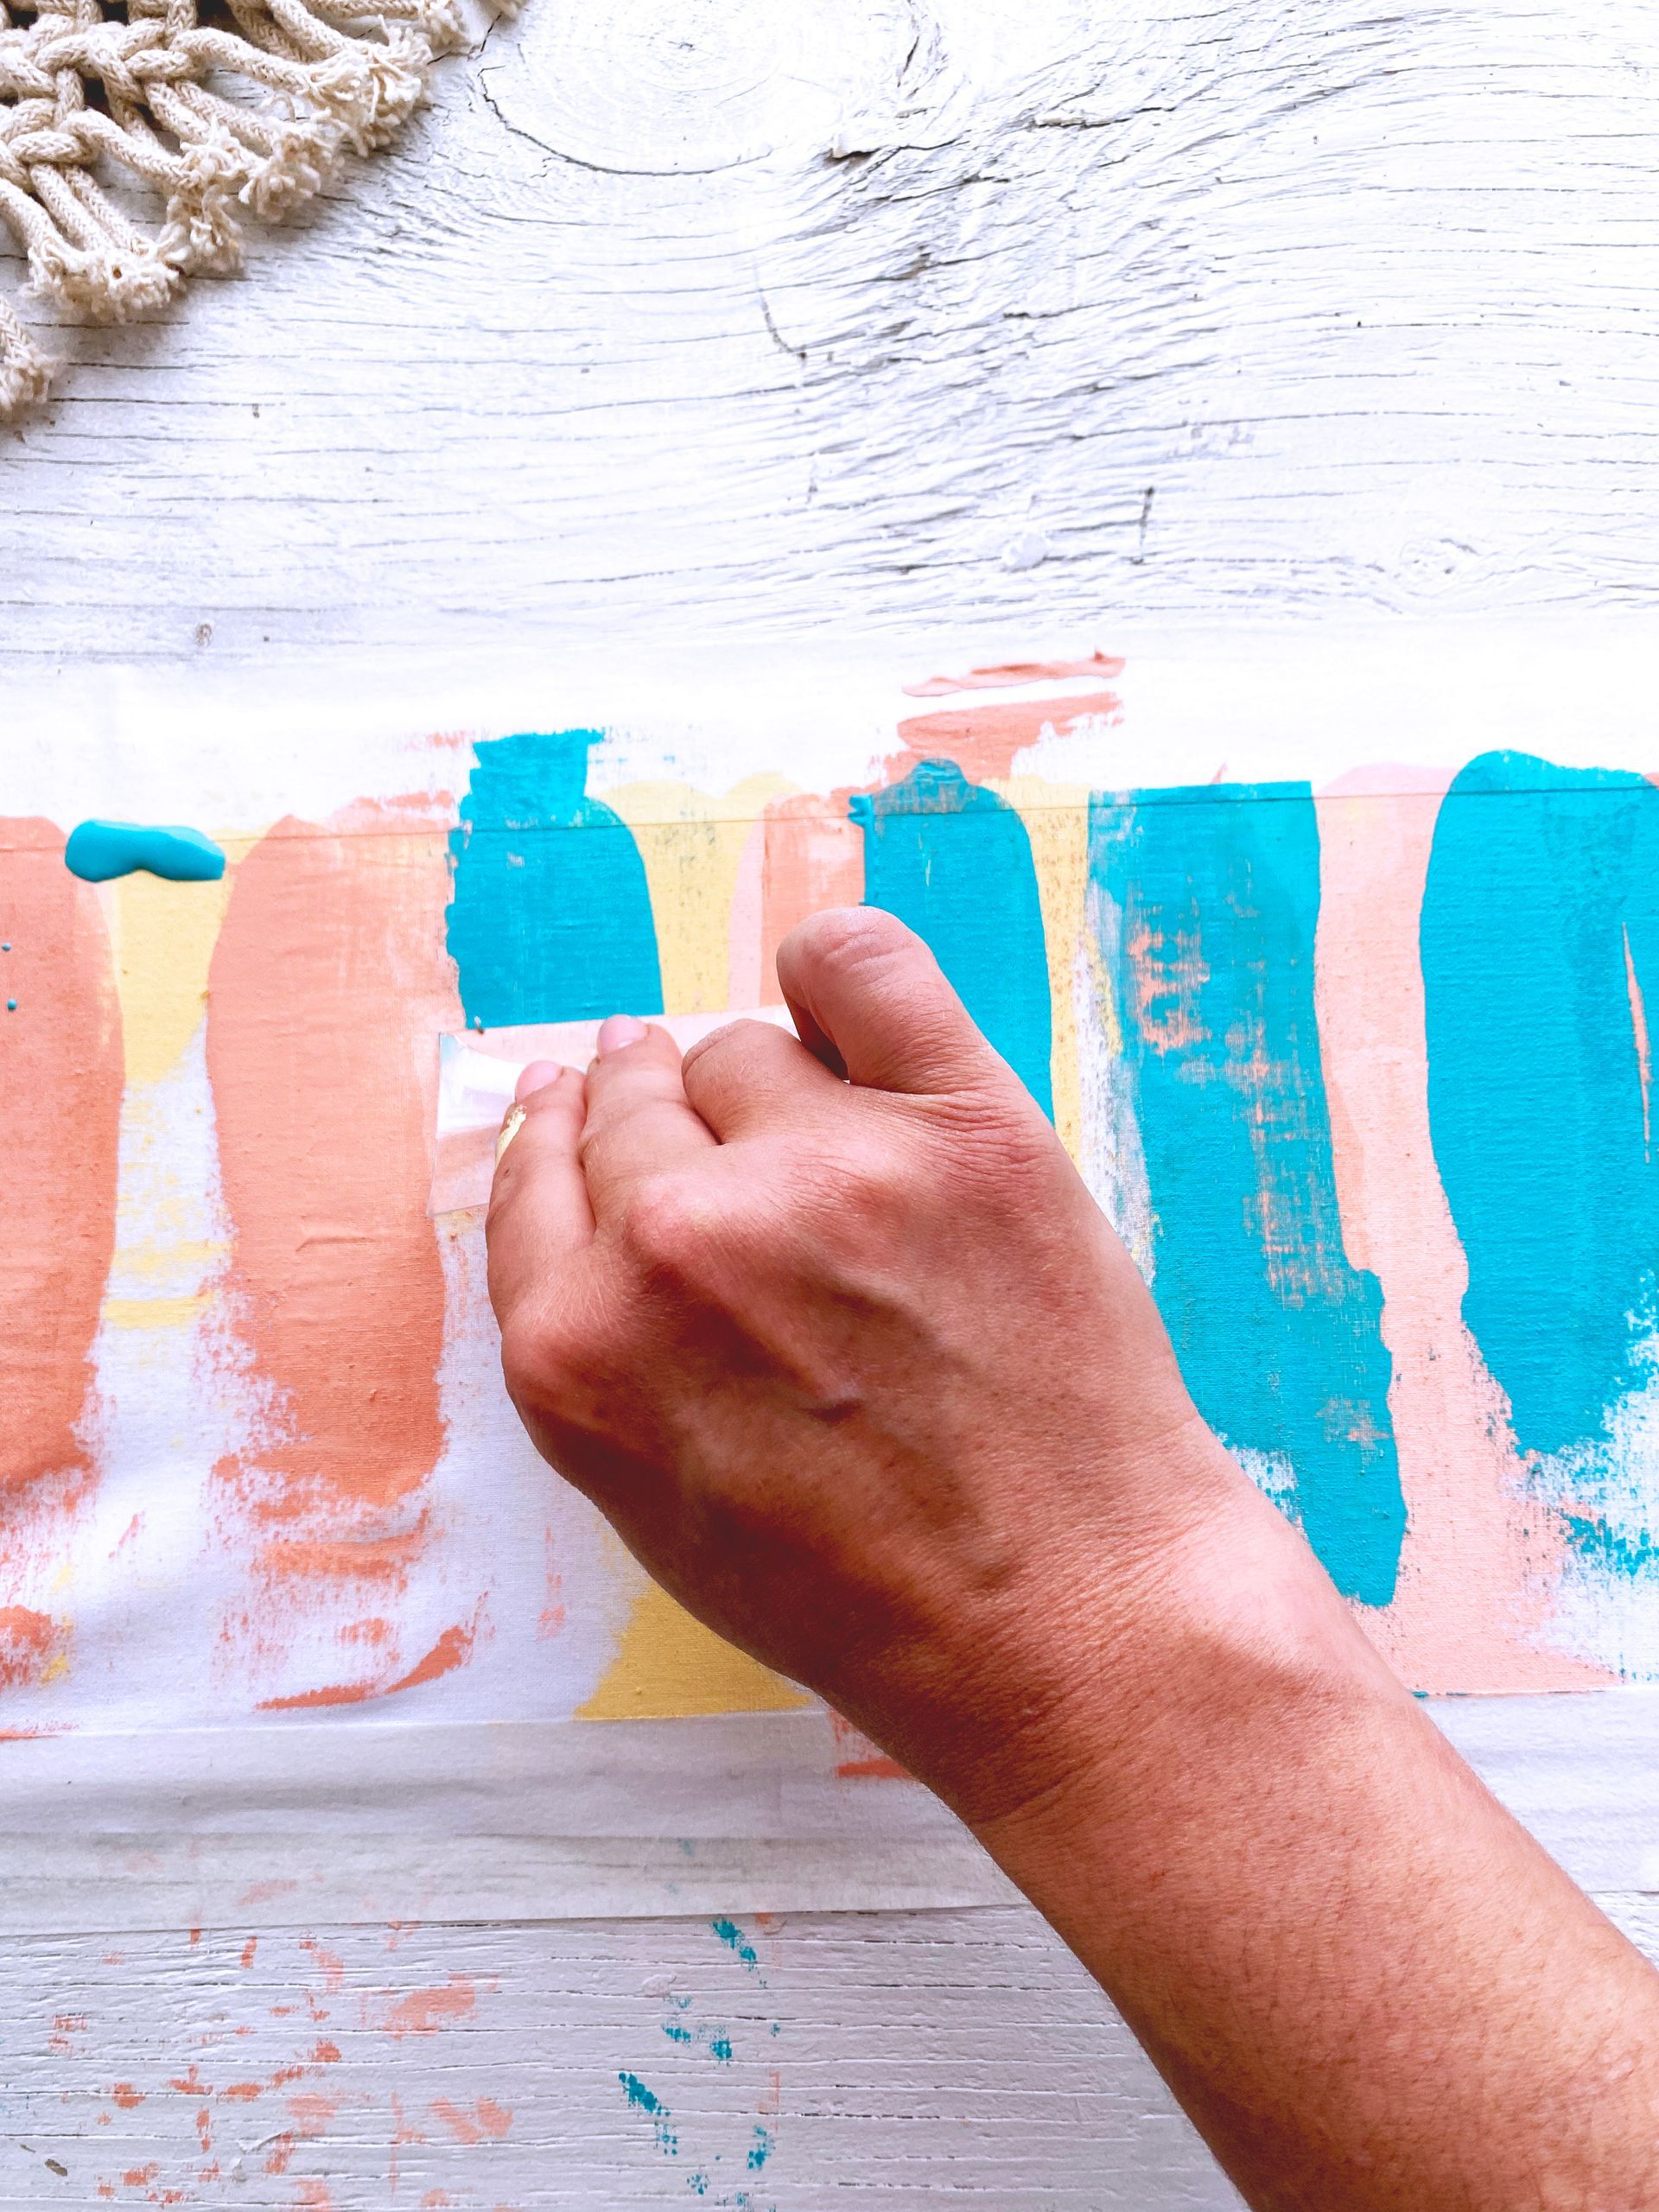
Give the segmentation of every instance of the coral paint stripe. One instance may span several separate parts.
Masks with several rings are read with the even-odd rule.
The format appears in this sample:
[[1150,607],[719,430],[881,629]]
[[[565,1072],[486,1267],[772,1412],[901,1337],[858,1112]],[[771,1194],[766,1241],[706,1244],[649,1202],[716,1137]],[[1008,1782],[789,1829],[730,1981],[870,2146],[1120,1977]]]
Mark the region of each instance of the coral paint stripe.
[[436,1373],[444,1343],[444,1282],[435,1232],[425,1212],[436,1091],[435,1034],[459,1014],[441,937],[448,875],[442,830],[396,801],[354,809],[323,829],[287,821],[265,836],[238,866],[211,969],[207,1058],[218,1119],[222,1189],[234,1236],[225,1303],[264,1404],[254,1437],[219,1469],[230,1505],[270,1537],[279,1522],[293,1549],[269,1545],[258,1556],[259,1600],[234,1633],[289,1694],[286,1655],[308,1610],[331,1613],[344,1561],[334,1546],[394,1543],[420,1529],[423,1493],[444,1444]]
[[222,1180],[235,1235],[229,1286],[248,1343],[280,1404],[268,1440],[244,1463],[247,1492],[279,1515],[316,1502],[339,1503],[349,1525],[419,1491],[442,1447],[435,1370],[442,1345],[443,1282],[435,1236],[424,1211],[436,1077],[433,1035],[455,1012],[436,938],[448,879],[437,836],[342,834],[287,822],[270,832],[240,866],[212,967],[208,1059],[219,1125]]
[[1408,1516],[1395,1600],[1366,1621],[1369,1632],[1413,1688],[1436,1693],[1536,1692],[1588,1688],[1606,1676],[1549,1649],[1553,1603],[1567,1548],[1563,1529],[1529,1491],[1502,1398],[1459,1313],[1468,1269],[1434,1165],[1428,1124],[1428,1070],[1417,930],[1440,794],[1422,792],[1422,770],[1361,769],[1319,798],[1322,890],[1316,954],[1316,996],[1344,1240],[1354,1266],[1375,1272],[1382,1287],[1382,1333],[1394,1363],[1389,1401]]
[[1652,1070],[1650,1042],[1644,999],[1631,950],[1628,922],[1621,925],[1627,991],[1641,1090],[1644,1155],[1651,1163],[1651,1089]]
[[107,936],[98,893],[67,873],[62,834],[44,820],[0,820],[0,938],[10,950],[0,953],[0,1140],[6,1176],[5,1230],[0,1240],[0,1491],[10,1502],[0,1557],[15,1561],[28,1534],[16,1521],[19,1506],[51,1477],[72,1497],[85,1487],[92,1463],[77,1433],[92,1381],[91,1357],[115,1242],[123,1061],[118,1009]]

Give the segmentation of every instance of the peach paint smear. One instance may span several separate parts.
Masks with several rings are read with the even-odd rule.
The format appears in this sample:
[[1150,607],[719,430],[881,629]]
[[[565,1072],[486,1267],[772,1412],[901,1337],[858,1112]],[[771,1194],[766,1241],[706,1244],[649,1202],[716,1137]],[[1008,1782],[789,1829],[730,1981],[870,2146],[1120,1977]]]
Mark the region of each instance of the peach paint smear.
[[238,867],[211,969],[207,1058],[218,1122],[223,1198],[232,1241],[225,1287],[228,1359],[244,1367],[257,1404],[245,1438],[217,1467],[226,1543],[251,1558],[244,1598],[221,1623],[221,1661],[269,1707],[351,1702],[417,1686],[467,1662],[477,1632],[477,1593],[438,1634],[410,1635],[401,1605],[433,1535],[429,1484],[445,1443],[437,1376],[444,1336],[444,1280],[435,1229],[425,1211],[435,1103],[435,1033],[461,1020],[442,932],[448,883],[443,828],[428,800],[358,804],[321,826],[285,819],[261,839]]
[[[970,779],[996,786],[1011,778],[1016,757],[1052,734],[1064,734],[1091,721],[1115,724],[1122,718],[1122,699],[1102,679],[1081,695],[956,708],[906,718],[897,726],[895,747],[874,763],[866,781],[825,793],[794,793],[772,801],[753,834],[738,878],[737,906],[747,920],[759,909],[759,959],[751,982],[774,976],[777,945],[801,920],[829,906],[859,902],[864,893],[863,839],[849,814],[850,801],[859,794],[902,781],[925,759],[949,759]],[[985,674],[981,681],[1021,684],[1080,672],[1116,677],[1123,663],[1100,657],[1096,664],[1039,664]],[[926,694],[959,689],[969,680],[938,678],[910,690]]]
[[1544,1503],[1529,1497],[1505,1401],[1460,1317],[1468,1269],[1436,1168],[1429,1132],[1425,1011],[1417,934],[1431,842],[1445,779],[1414,769],[1357,769],[1318,797],[1322,887],[1316,953],[1316,1000],[1345,1249],[1353,1267],[1375,1272],[1382,1287],[1382,1332],[1394,1362],[1389,1405],[1408,1517],[1395,1599],[1383,1612],[1366,1614],[1366,1629],[1413,1686],[1423,1690],[1489,1693],[1578,1689],[1611,1679],[1548,1648],[1554,1595],[1566,1559],[1565,1539]]
[[1065,696],[964,705],[900,719],[894,747],[874,763],[865,783],[822,794],[796,793],[773,800],[752,834],[738,870],[733,905],[733,976],[756,1003],[772,994],[778,944],[800,921],[828,906],[861,903],[865,895],[865,837],[849,811],[855,797],[900,784],[925,760],[950,760],[971,781],[991,789],[1020,815],[1030,840],[1048,950],[1054,1024],[1052,1065],[1055,1123],[1075,1157],[1082,1145],[1080,1007],[1086,998],[1084,953],[1088,830],[1088,791],[1013,773],[1017,758],[1047,737],[1119,724],[1124,709],[1109,681],[1122,671],[1122,661],[1098,654],[1085,661],[1014,664],[906,687],[911,696],[935,696],[975,689],[1000,689],[1089,678]]
[[0,1238],[0,1478],[4,1501],[0,1543],[8,1604],[0,1627],[0,1684],[15,1694],[67,1673],[67,1626],[55,1586],[67,1519],[90,1498],[97,1467],[86,1435],[94,1394],[93,1351],[116,1230],[123,1064],[120,1019],[107,934],[97,893],[65,869],[63,833],[41,819],[0,820],[0,1129],[7,1183],[4,1238]]

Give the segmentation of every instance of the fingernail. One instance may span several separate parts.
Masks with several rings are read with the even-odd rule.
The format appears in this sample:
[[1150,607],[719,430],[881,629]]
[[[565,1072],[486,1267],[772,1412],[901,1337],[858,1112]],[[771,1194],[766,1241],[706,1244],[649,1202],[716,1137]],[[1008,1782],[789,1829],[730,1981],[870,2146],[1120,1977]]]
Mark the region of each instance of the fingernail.
[[597,1054],[601,1058],[642,1040],[647,1035],[647,1025],[638,1018],[625,1014],[617,1014],[608,1018],[601,1024],[597,1038]]
[[566,1071],[562,1064],[546,1060],[536,1060],[527,1065],[518,1077],[515,1088],[515,1099],[521,1102],[534,1093],[556,1083]]

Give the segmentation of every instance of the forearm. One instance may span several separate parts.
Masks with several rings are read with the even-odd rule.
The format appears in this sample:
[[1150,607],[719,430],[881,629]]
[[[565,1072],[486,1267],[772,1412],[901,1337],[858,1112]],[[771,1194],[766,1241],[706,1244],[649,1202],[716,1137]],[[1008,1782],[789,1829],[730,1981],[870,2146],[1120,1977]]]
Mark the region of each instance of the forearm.
[[1659,2202],[1659,1977],[1484,1790],[1379,1659],[1304,1547],[1268,1518],[1248,1512],[1101,1637],[1056,1737],[1055,1784],[1018,1809],[976,1824],[987,1846],[1111,1994],[1240,2188],[1256,2208],[1408,2212],[1629,2212]]
[[669,1038],[628,1020],[607,1024],[588,1078],[537,1068],[503,1141],[490,1217],[490,1279],[511,1392],[545,1455],[594,1497],[643,1561],[714,1627],[827,1697],[950,1799],[1110,1992],[1258,2212],[1652,2212],[1659,2204],[1659,1980],[1481,1789],[1377,1657],[1306,1547],[1198,1422],[1152,1300],[1029,1094],[975,1029],[930,955],[891,918],[864,908],[817,918],[779,949],[779,978],[807,1046],[767,1025],[740,1024],[680,1058]]

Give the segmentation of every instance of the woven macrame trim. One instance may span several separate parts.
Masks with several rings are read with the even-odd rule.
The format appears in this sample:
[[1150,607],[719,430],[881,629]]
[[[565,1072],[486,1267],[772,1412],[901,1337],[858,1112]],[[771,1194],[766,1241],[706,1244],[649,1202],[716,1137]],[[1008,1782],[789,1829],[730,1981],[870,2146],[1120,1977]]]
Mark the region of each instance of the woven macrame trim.
[[[192,273],[238,269],[246,217],[276,222],[327,184],[345,156],[385,148],[423,99],[433,59],[466,42],[454,0],[226,0],[222,23],[203,20],[195,0],[41,0],[31,9],[0,3],[0,213],[27,255],[29,289],[89,320],[124,322],[175,300]],[[45,397],[55,370],[10,303],[0,296],[0,419]],[[122,172],[156,203],[149,227],[131,221],[103,188]]]

